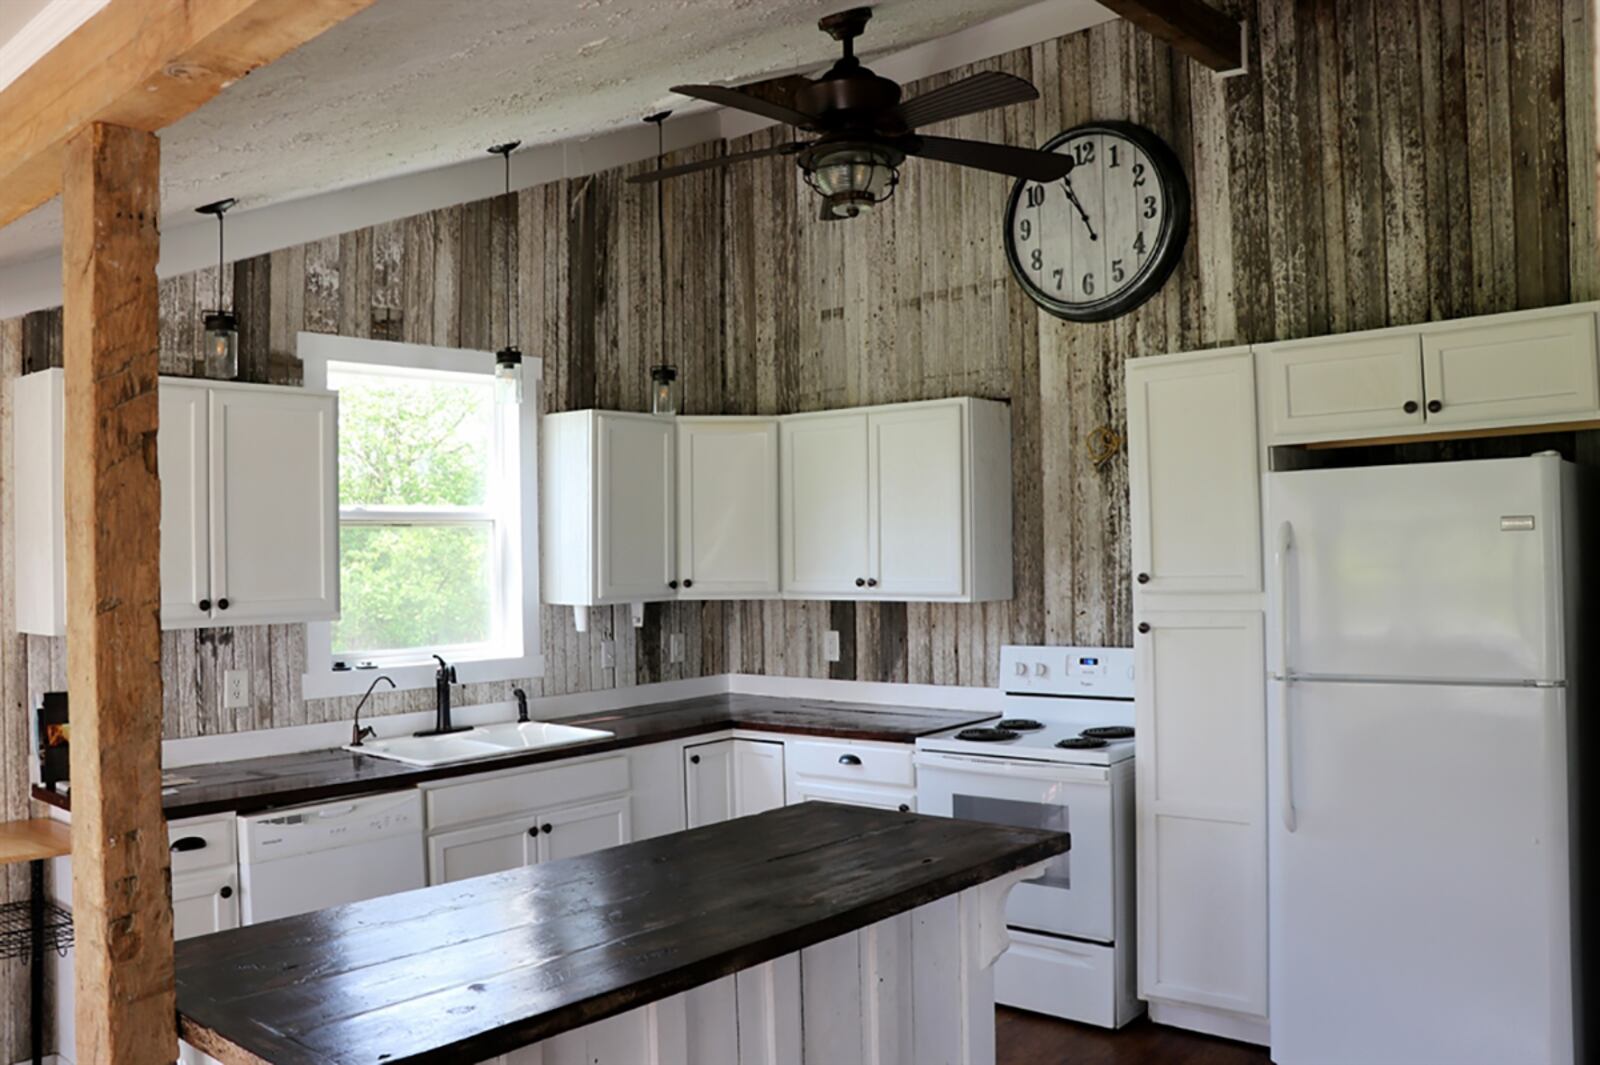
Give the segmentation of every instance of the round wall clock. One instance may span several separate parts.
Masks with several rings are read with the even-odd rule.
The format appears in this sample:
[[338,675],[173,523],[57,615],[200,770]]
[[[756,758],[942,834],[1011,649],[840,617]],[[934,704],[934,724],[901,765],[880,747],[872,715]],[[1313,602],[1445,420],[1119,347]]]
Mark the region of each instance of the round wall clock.
[[1049,184],[1020,180],[1010,195],[1005,218],[1007,255],[1013,273],[1031,298],[1051,313],[1069,320],[1090,322],[1112,319],[1144,303],[1162,287],[1181,257],[1189,226],[1190,200],[1187,179],[1175,154],[1157,134],[1131,123],[1108,121],[1079,125],[1052,138],[1042,148],[1073,156],[1075,165],[1067,177]]

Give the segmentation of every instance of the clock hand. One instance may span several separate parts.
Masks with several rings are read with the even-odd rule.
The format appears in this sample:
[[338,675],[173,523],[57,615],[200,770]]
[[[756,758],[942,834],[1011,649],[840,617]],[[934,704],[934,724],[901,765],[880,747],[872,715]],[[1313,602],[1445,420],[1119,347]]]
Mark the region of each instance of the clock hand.
[[1093,227],[1088,214],[1077,197],[1068,178],[1063,178],[1062,183],[1066,196],[1078,212],[1087,230],[1092,241],[1097,241],[1098,237]]

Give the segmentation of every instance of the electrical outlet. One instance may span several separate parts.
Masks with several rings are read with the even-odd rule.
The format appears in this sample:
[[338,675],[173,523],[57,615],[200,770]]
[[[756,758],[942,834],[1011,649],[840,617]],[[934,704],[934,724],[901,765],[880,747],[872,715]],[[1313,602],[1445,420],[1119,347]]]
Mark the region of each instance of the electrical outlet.
[[680,633],[671,633],[669,640],[669,662],[673,664],[683,663],[685,652],[684,636]]
[[827,662],[837,662],[841,659],[840,636],[838,630],[827,630],[825,634],[825,657]]
[[601,641],[601,667],[614,669],[616,664],[615,640],[608,639]]
[[244,670],[225,670],[224,677],[223,709],[241,709],[249,706],[249,672]]

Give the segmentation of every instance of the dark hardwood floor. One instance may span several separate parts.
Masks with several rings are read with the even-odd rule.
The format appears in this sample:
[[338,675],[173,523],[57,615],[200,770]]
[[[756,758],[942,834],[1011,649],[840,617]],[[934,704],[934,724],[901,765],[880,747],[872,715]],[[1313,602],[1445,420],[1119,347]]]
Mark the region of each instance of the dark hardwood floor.
[[1267,1049],[1153,1024],[1144,1016],[1116,1032],[1001,1006],[997,1011],[997,1065],[1167,1065],[1267,1065],[1269,1058]]

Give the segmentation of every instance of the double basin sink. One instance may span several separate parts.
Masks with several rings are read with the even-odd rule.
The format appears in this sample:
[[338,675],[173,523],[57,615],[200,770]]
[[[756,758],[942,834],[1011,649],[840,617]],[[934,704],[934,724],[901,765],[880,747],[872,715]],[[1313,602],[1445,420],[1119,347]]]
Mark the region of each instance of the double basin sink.
[[513,753],[558,747],[612,737],[614,733],[603,730],[543,722],[523,722],[481,726],[441,735],[400,737],[389,739],[371,739],[358,746],[347,746],[343,749],[420,767],[428,767],[493,758]]

